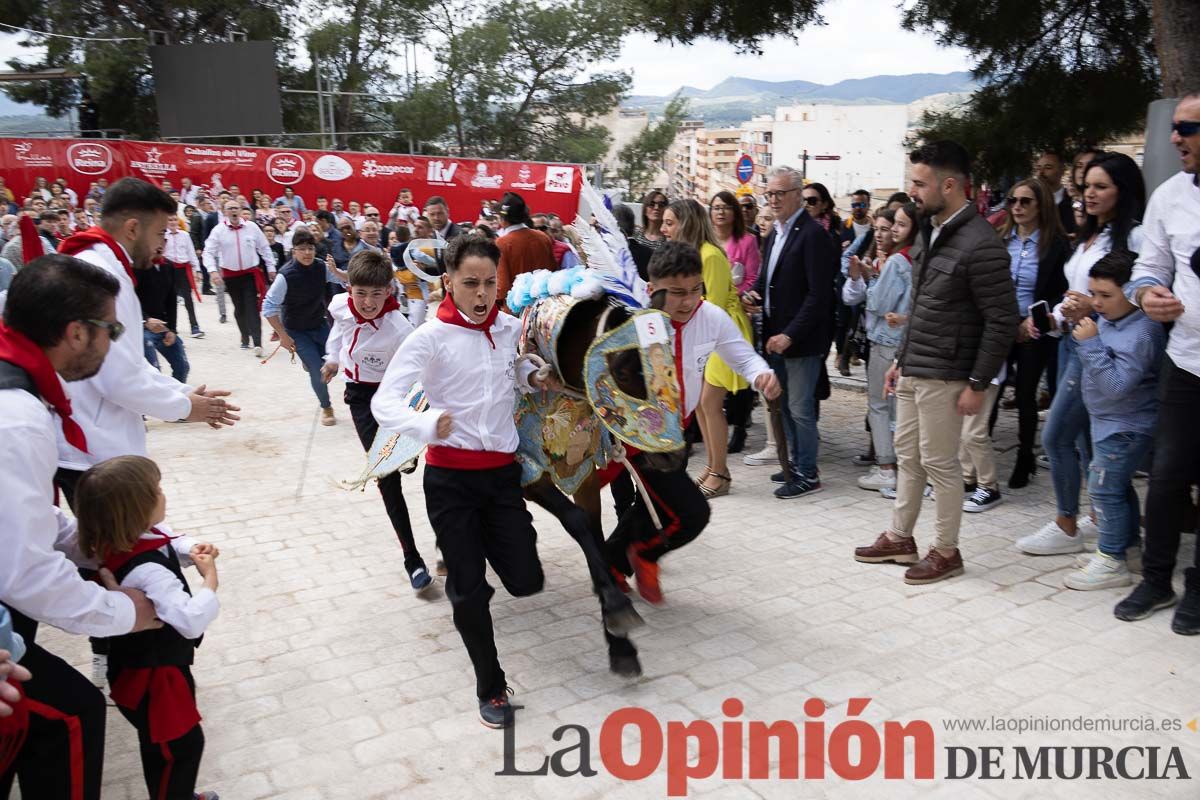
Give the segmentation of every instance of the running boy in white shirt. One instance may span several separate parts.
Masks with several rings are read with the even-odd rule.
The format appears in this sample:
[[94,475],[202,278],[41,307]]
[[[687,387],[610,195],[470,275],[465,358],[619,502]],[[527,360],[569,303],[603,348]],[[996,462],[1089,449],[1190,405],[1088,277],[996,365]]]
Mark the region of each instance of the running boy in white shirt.
[[[413,330],[392,293],[393,274],[390,260],[380,252],[365,250],[353,256],[348,263],[349,292],[335,295],[327,308],[334,321],[327,341],[325,362],[320,376],[327,385],[341,368],[347,380],[344,397],[363,448],[369,452],[379,427],[371,411],[371,404],[389,363],[404,340]],[[379,480],[378,484],[386,510],[404,554],[405,572],[415,593],[421,595],[433,587],[433,580],[416,546],[401,483],[401,473],[397,471]]]
[[[700,400],[705,365],[714,352],[769,399],[777,398],[782,391],[776,375],[741,334],[731,318],[723,309],[705,300],[701,257],[696,249],[684,243],[666,241],[648,262],[648,293],[666,292],[663,310],[671,319],[675,370],[680,386],[685,428]],[[661,603],[663,598],[658,578],[658,561],[667,552],[685,545],[701,533],[709,519],[709,504],[697,485],[686,472],[686,464],[669,473],[645,468],[641,453],[628,460],[648,488],[663,528],[658,530],[643,502],[636,502],[623,513],[614,532],[605,545],[609,565],[624,575],[636,574],[638,592],[650,603]]]
[[[489,603],[494,591],[485,579],[485,565],[489,563],[512,596],[529,596],[542,590],[543,574],[536,548],[536,534],[521,491],[521,469],[515,458],[519,438],[514,420],[516,387],[526,392],[552,387],[536,378],[534,365],[516,360],[521,323],[498,308],[497,301],[497,265],[501,254],[495,244],[481,235],[465,235],[452,240],[445,252],[446,274],[442,277],[446,295],[434,318],[408,335],[391,361],[370,407],[379,425],[427,443],[424,490],[428,514],[447,568],[446,591],[452,604],[454,621],[474,666],[481,723],[492,728],[505,728],[513,722],[505,675],[498,661]],[[430,409],[417,414],[404,401],[416,382],[422,383]]]

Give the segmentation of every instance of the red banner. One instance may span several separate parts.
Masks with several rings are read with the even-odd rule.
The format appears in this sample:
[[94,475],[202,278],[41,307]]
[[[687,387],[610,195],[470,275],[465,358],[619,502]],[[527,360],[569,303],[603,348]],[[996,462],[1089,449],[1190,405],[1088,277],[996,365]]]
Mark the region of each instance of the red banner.
[[314,210],[317,197],[375,205],[386,218],[402,188],[411,189],[418,208],[431,196],[440,195],[449,203],[451,220],[474,222],[484,201],[500,199],[507,190],[521,194],[532,212],[553,212],[570,221],[577,211],[581,170],[574,165],[350,152],[340,152],[196,144],[172,144],[119,140],[23,139],[0,138],[0,174],[18,198],[27,196],[38,176],[51,181],[62,176],[82,200],[93,182],[104,177],[110,182],[129,175],[157,182],[168,179],[177,190],[185,176],[198,186],[212,186],[215,178],[227,189],[235,185],[247,198],[256,187],[276,199],[289,185]]

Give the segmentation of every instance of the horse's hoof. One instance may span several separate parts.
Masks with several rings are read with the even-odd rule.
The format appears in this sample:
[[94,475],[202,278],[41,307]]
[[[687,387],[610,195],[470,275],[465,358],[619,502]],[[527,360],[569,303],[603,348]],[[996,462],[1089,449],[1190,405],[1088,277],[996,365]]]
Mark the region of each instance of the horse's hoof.
[[642,676],[642,669],[638,656],[634,654],[632,655],[610,655],[610,670],[616,675],[627,678],[636,678]]
[[610,635],[620,638],[625,638],[633,630],[644,625],[644,620],[630,602],[626,607],[611,610],[604,613],[603,620],[605,628]]

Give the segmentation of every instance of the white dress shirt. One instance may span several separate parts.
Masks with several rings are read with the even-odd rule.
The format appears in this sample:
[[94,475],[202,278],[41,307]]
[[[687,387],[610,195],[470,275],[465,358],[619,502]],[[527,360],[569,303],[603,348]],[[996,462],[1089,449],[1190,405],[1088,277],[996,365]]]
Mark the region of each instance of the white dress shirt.
[[178,230],[173,233],[168,231],[165,235],[163,258],[173,264],[184,263],[189,264],[194,271],[199,271],[199,261],[190,234],[182,230]]
[[100,461],[120,455],[146,455],[146,434],[143,415],[169,421],[185,418],[191,412],[190,387],[159,371],[146,361],[143,345],[141,307],[132,282],[123,266],[107,245],[98,244],[79,253],[76,257],[104,269],[118,281],[120,288],[116,300],[117,319],[125,326],[125,334],[112,345],[98,373],[90,379],[66,383],[75,418],[86,436],[89,452],[85,453],[69,445],[59,430],[59,461],[61,466],[75,470],[84,470]]
[[223,219],[213,229],[206,240],[203,250],[203,262],[210,271],[219,268],[228,272],[239,273],[257,269],[260,256],[267,267],[269,273],[273,273],[277,266],[274,253],[261,230],[253,223],[244,222],[236,228],[230,225],[228,219]]
[[705,367],[713,351],[735,371],[752,384],[762,375],[772,371],[765,361],[745,339],[727,312],[705,300],[682,329],[682,377],[685,403],[684,416],[690,415],[699,403]]
[[[446,323],[434,317],[406,337],[388,366],[372,404],[372,412],[381,427],[423,442],[463,450],[515,453],[519,442],[514,419],[517,387],[531,392],[528,380],[536,368],[527,361],[517,365],[517,347],[521,329],[521,321],[501,311],[490,329],[494,347],[482,331]],[[422,383],[430,408],[417,414],[404,401],[416,382]],[[452,417],[452,431],[447,439],[437,439],[437,422],[444,412]]]
[[99,584],[81,579],[76,565],[85,563],[77,549],[75,524],[55,504],[54,475],[58,465],[56,435],[61,436],[60,423],[43,401],[23,389],[0,389],[0,472],[4,477],[3,501],[0,509],[0,600],[31,618],[73,633],[102,637],[128,633],[136,622],[133,602],[124,594],[104,590]]
[[[154,605],[157,617],[187,639],[198,639],[216,617],[219,610],[219,602],[216,593],[204,586],[190,595],[183,589],[174,573],[159,563],[143,563],[132,569],[121,582],[121,587],[141,590]],[[158,549],[165,554],[168,547],[173,547],[183,567],[191,566],[190,549],[198,543],[192,537],[180,536]],[[161,523],[156,527],[163,533],[172,537],[173,531],[166,525]],[[153,534],[147,532],[141,538],[158,538]]]
[[328,307],[333,323],[326,346],[326,363],[338,364],[348,381],[380,384],[391,360],[407,336],[415,329],[399,308],[360,324],[356,321],[349,307],[349,293],[342,293],[334,296]]
[[[1064,267],[1064,274],[1068,281],[1068,290],[1089,294],[1089,273],[1092,267],[1113,249],[1110,230],[1106,227],[1096,237],[1089,248],[1081,238],[1072,255]],[[1130,250],[1136,253],[1140,252],[1144,235],[1143,226],[1136,226],[1129,232],[1128,245]],[[1054,328],[1059,331],[1064,320],[1062,312],[1062,301],[1053,308],[1052,313],[1058,324]]]
[[1183,315],[1176,319],[1168,340],[1167,353],[1178,367],[1200,377],[1200,278],[1192,268],[1192,257],[1200,246],[1200,188],[1196,184],[1196,176],[1180,172],[1160,185],[1150,199],[1141,230],[1145,233],[1128,291],[1132,296],[1140,286],[1156,284],[1169,287],[1185,308]]

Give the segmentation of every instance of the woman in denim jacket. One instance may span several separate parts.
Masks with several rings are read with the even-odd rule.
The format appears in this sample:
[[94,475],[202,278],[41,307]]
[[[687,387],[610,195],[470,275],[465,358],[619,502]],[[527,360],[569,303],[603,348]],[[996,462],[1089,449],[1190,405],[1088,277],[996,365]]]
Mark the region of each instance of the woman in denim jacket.
[[851,305],[865,301],[867,337],[871,345],[868,367],[868,415],[877,465],[857,482],[860,488],[876,491],[886,488],[894,489],[896,457],[893,442],[895,419],[895,399],[885,395],[885,376],[902,338],[912,300],[912,263],[908,255],[918,230],[916,205],[909,203],[893,212],[885,211],[876,216],[877,229],[876,240],[879,248],[885,245],[880,224],[892,213],[891,246],[893,253],[877,273],[871,263],[852,257],[849,266],[849,278],[843,287],[842,298],[844,303]]

